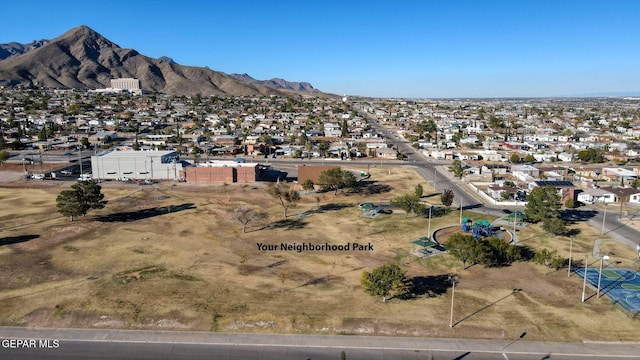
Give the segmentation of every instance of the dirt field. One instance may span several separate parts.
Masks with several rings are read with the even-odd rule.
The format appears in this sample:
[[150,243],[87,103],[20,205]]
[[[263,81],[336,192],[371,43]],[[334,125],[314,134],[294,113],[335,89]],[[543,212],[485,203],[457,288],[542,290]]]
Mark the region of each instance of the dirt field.
[[[410,169],[371,169],[374,194],[305,194],[299,205],[283,220],[282,209],[266,192],[263,185],[196,185],[165,183],[154,187],[110,182],[102,183],[108,206],[72,223],[55,211],[55,196],[71,183],[55,182],[13,182],[0,189],[0,325],[112,328],[171,329],[252,332],[364,334],[488,338],[513,338],[527,330],[527,340],[638,340],[638,320],[631,319],[604,298],[580,302],[583,281],[576,276],[568,277],[566,270],[548,273],[545,267],[521,262],[505,268],[486,268],[475,265],[464,271],[459,262],[446,255],[420,260],[411,255],[412,241],[427,234],[427,219],[395,212],[372,219],[361,217],[358,203],[383,201],[413,190],[420,178]],[[385,303],[364,293],[358,282],[363,271],[388,262],[398,262],[420,286],[415,298],[404,300],[395,299]],[[228,211],[244,204],[270,213],[269,224],[250,225],[246,234],[241,233],[241,224],[230,219]],[[360,251],[300,252],[280,250],[282,242],[342,245],[357,243],[367,247]],[[562,239],[549,237],[534,226],[518,234],[533,246],[552,247],[564,255],[569,245]],[[596,237],[583,228],[575,238],[573,252],[587,252]],[[458,274],[453,328],[448,327],[451,292],[448,276]],[[432,219],[432,229],[458,223],[458,212]],[[277,250],[259,250],[257,244],[274,245]],[[438,203],[439,195],[424,198]],[[425,195],[433,192],[424,181]]]

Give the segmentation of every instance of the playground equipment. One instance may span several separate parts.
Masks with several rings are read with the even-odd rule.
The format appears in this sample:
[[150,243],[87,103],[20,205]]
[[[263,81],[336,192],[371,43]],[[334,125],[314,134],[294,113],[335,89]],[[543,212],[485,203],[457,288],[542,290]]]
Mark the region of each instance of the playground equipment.
[[479,239],[482,237],[490,237],[495,235],[497,229],[491,226],[488,220],[478,220],[474,224],[470,218],[464,218],[462,225],[462,231],[467,232],[471,231],[472,235],[477,239]]

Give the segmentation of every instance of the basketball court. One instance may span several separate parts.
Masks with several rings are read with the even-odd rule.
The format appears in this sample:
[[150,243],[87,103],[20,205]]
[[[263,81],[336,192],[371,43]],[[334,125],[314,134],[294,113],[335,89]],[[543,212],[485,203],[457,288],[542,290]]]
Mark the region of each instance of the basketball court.
[[[618,303],[627,310],[635,314],[640,313],[640,275],[637,271],[625,268],[607,268],[602,270],[602,275],[600,285],[601,296],[606,296],[610,298],[612,302]],[[588,268],[586,275],[587,282],[597,289],[599,276],[599,270],[596,268]],[[584,278],[585,272],[585,268],[576,268],[573,272]]]

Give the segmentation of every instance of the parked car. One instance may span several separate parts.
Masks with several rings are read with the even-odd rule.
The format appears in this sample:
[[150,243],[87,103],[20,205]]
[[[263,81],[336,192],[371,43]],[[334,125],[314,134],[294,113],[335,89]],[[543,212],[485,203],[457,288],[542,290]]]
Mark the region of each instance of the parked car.
[[63,170],[62,169],[61,174],[67,176],[72,175],[72,171],[68,170]]
[[43,174],[32,174],[31,177],[31,179],[38,180],[43,180],[45,179],[45,175]]

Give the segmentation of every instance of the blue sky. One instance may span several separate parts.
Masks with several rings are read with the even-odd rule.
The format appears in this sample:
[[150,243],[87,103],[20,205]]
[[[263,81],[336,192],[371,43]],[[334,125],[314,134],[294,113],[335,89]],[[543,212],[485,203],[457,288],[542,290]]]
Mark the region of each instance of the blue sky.
[[135,49],[151,57],[168,56],[183,65],[204,66],[227,73],[247,73],[257,79],[283,78],[290,81],[307,81],[322,91],[340,94],[387,97],[504,97],[563,96],[627,92],[640,93],[640,1],[630,0],[483,1],[479,0],[367,1],[194,1],[9,1],[2,4],[3,19],[0,23],[0,43],[15,41],[23,43],[42,38],[51,39],[78,25],[87,25],[122,47]]

